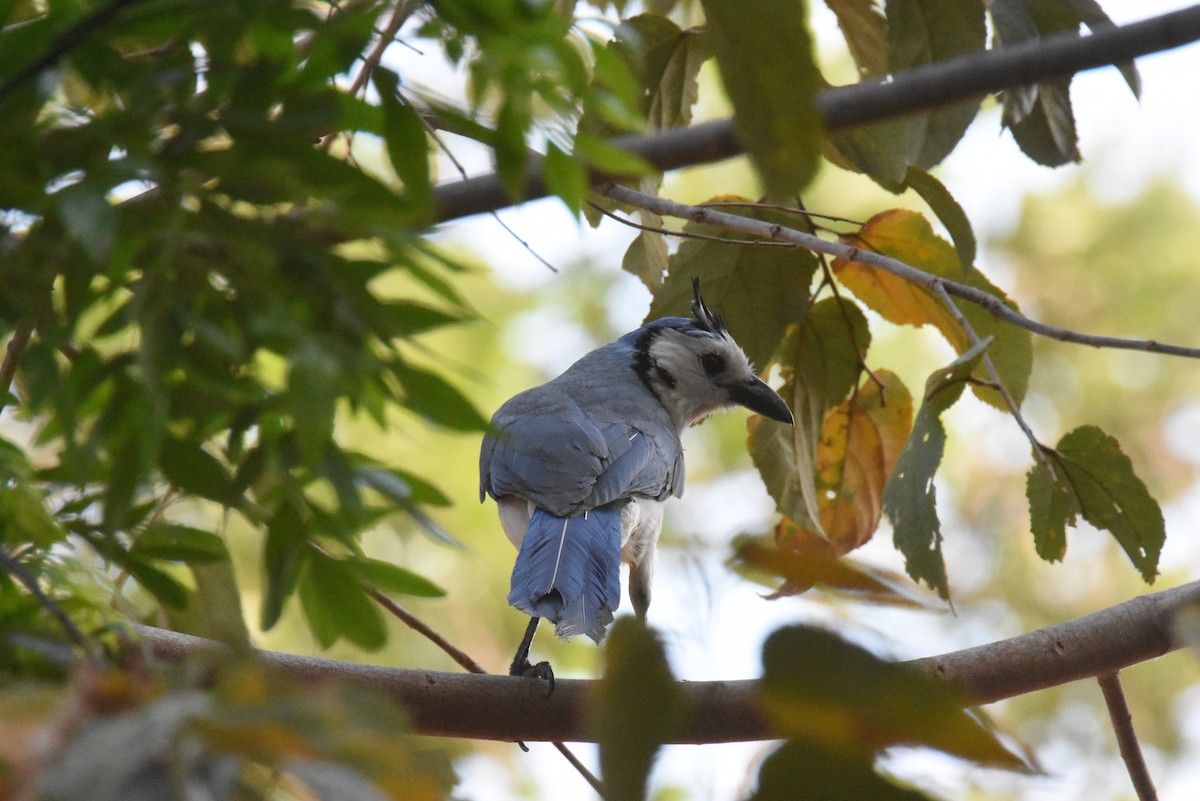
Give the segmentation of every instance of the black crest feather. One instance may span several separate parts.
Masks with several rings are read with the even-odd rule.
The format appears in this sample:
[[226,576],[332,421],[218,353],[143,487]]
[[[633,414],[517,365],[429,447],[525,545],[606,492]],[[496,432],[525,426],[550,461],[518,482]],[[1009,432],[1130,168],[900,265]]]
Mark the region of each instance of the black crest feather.
[[700,279],[696,276],[692,281],[694,298],[690,308],[699,325],[717,336],[727,336],[728,332],[720,315],[713,312],[708,308],[701,294]]

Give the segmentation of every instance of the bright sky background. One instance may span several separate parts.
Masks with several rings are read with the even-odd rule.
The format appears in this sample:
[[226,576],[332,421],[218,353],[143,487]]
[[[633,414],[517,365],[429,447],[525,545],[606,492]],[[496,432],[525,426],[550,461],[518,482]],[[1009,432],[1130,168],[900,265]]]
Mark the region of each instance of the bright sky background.
[[[1200,73],[1200,45],[1140,59],[1144,95],[1138,104],[1115,69],[1096,70],[1077,77],[1071,89],[1083,153],[1095,191],[1112,200],[1129,198],[1156,175],[1172,175],[1200,202],[1200,104],[1195,102],[1195,79]],[[661,571],[650,622],[663,632],[676,675],[692,680],[757,676],[759,645],[767,633],[785,622],[830,620],[839,613],[816,601],[768,604],[714,559],[679,564],[680,553],[671,551]],[[981,241],[1014,225],[1023,193],[1046,191],[1071,179],[1077,168],[1045,169],[1024,158],[994,113],[981,116],[938,174],[965,209]],[[1042,779],[996,777],[999,785],[1024,801],[1097,800],[1131,795],[1122,764],[1113,759],[1098,768],[1085,755],[1106,749],[1110,731],[1084,731],[1090,724],[1082,718],[1077,740],[1038,754],[1054,773]],[[673,528],[722,545],[737,531],[764,529],[773,509],[755,473],[732,473],[703,489],[690,485],[688,495],[667,509]],[[570,264],[585,252],[616,270],[633,231],[609,222],[594,230],[573,220],[557,201],[542,201],[502,212],[502,218],[552,264]],[[463,760],[460,795],[478,801],[499,801],[528,793],[540,798],[583,797],[588,793],[582,781],[549,746],[533,745],[533,753],[518,760],[520,776],[515,785],[507,769],[484,755]],[[753,777],[752,757],[766,751],[762,744],[668,748],[656,770],[655,783],[688,787],[688,799],[743,797]],[[871,626],[878,632],[903,631],[903,645],[881,635],[878,644],[904,658],[977,644],[995,634],[963,616],[946,626],[931,615],[872,610]],[[554,280],[554,276],[486,215],[448,227],[445,238],[472,247],[510,285],[532,288]],[[522,320],[511,337],[512,351],[549,374],[561,370],[594,344],[563,315],[543,309]],[[1179,711],[1179,723],[1197,768],[1164,775],[1149,754],[1162,798],[1194,797],[1200,776],[1200,697],[1197,690]],[[941,758],[918,755],[897,759],[907,775],[932,775],[946,798],[962,796],[961,776],[980,774]],[[613,327],[624,331],[640,325],[650,297],[635,278],[626,275],[609,297]],[[1101,4],[1117,23],[1143,19],[1185,5],[1157,0],[1102,0]],[[1168,531],[1182,531],[1200,516],[1200,492],[1166,508]],[[1169,538],[1163,566],[1200,565],[1197,548],[1179,537]],[[1179,415],[1173,437],[1200,443],[1200,410]],[[396,54],[397,67],[409,74],[434,69],[435,80],[456,81],[408,51]],[[880,537],[864,550],[867,559],[898,568],[888,537]],[[455,151],[474,173],[488,171],[487,155],[464,147]],[[817,34],[824,41],[837,41],[831,15],[818,2]],[[990,262],[986,250],[979,261],[1002,286],[1004,265]],[[1072,540],[1075,565],[1086,564],[1087,541]],[[1013,435],[1018,459],[1027,459],[1027,444]],[[580,745],[576,751],[594,766],[594,750]],[[696,619],[696,609],[711,610],[711,618]],[[1071,581],[1071,564],[1061,567],[1065,582]],[[955,574],[956,584],[970,583],[970,575]],[[974,424],[969,415],[955,420],[969,428]],[[704,581],[670,580],[700,574]],[[1122,332],[1132,336],[1152,336],[1154,332]],[[980,429],[996,418],[980,418]],[[717,604],[697,592],[721,598]]]

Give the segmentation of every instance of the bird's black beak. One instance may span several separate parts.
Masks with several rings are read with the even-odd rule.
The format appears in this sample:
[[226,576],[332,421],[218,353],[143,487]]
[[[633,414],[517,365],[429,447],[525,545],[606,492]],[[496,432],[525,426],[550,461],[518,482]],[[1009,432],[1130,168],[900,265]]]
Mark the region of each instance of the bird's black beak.
[[730,389],[731,399],[736,403],[764,416],[789,425],[794,425],[793,414],[782,397],[766,383],[756,377],[747,381],[733,385]]

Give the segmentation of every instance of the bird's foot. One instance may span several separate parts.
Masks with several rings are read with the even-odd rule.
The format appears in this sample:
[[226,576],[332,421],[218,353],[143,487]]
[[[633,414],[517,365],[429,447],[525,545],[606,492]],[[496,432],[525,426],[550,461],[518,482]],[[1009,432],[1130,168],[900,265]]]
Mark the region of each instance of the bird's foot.
[[543,661],[532,665],[527,659],[514,660],[510,668],[509,675],[531,677],[547,681],[547,698],[554,693],[555,679],[553,669],[548,661]]

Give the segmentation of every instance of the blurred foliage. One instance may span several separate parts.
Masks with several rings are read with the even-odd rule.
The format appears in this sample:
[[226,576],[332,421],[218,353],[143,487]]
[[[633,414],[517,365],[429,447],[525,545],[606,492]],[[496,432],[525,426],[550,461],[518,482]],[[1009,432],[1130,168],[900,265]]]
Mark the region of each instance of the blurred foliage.
[[[444,798],[455,780],[445,753],[407,735],[405,713],[381,694],[347,684],[300,684],[250,659],[228,660],[222,665],[196,663],[152,675],[140,670],[81,671],[62,692],[68,696],[62,706],[70,711],[40,729],[50,750],[46,767],[37,765],[38,755],[25,752],[19,739],[6,738],[0,750],[7,766],[6,782],[37,776],[36,797],[47,799],[160,799],[175,796],[184,787],[189,798],[277,798],[286,793],[319,798],[370,801],[386,797],[429,800]],[[42,689],[30,684],[10,688],[0,700],[5,719],[24,725],[47,699]],[[211,687],[206,691],[186,688],[187,672],[207,671]]]
[[[656,192],[662,178],[610,138],[688,124],[718,71],[758,184],[780,206],[758,207],[724,193],[714,199],[754,218],[825,234],[985,291],[1067,327],[1143,330],[1152,306],[1159,339],[1190,340],[1192,204],[1160,185],[1128,205],[1098,205],[1077,186],[1031,204],[1000,250],[1015,266],[1015,285],[1004,291],[978,270],[976,233],[949,189],[930,173],[954,149],[981,106],[974,101],[827,137],[814,98],[827,83],[803,3],[775,2],[751,15],[736,2],[381,2],[19,1],[0,5],[0,252],[1,404],[8,414],[0,431],[0,672],[5,792],[27,781],[45,798],[164,797],[186,785],[213,797],[446,798],[453,780],[446,757],[408,736],[402,714],[374,696],[338,687],[296,687],[250,662],[177,671],[115,654],[126,622],[151,622],[231,643],[323,648],[356,659],[367,649],[406,664],[447,664],[433,645],[383,616],[371,594],[401,595],[425,612],[449,594],[444,626],[485,664],[504,664],[520,620],[499,602],[496,567],[511,557],[489,509],[475,506],[476,480],[466,474],[490,407],[541,377],[497,334],[515,318],[584,348],[612,338],[614,276],[566,275],[533,300],[503,292],[438,237],[436,185],[448,131],[482,148],[515,201],[533,169],[577,219],[586,209],[591,175],[604,172]],[[660,230],[638,235],[621,263],[653,293],[650,316],[683,312],[693,276],[764,374],[776,373],[799,422],[794,430],[752,419],[748,450],[782,516],[773,537],[740,541],[739,567],[772,577],[775,598],[818,586],[878,604],[929,606],[893,573],[840,557],[867,544],[888,518],[909,573],[947,597],[956,563],[934,500],[934,474],[949,484],[970,528],[1033,547],[1002,550],[956,600],[980,598],[1040,559],[1063,558],[1069,523],[1105,528],[1138,569],[1113,569],[1088,604],[1123,598],[1157,573],[1164,540],[1157,488],[1181,489],[1178,460],[1156,458],[1168,399],[1185,389],[1179,374],[1104,351],[1072,362],[967,304],[960,307],[979,337],[968,336],[937,296],[858,261],[823,261],[802,250],[690,238],[674,251]],[[762,763],[756,798],[782,796],[799,780],[823,796],[923,798],[877,773],[876,751],[907,742],[947,751],[978,764],[1015,766],[960,705],[829,633],[791,629],[767,643],[764,711],[790,740]],[[828,0],[859,78],[871,78],[983,49],[989,17],[997,46],[1110,23],[1093,1]],[[662,645],[639,622],[615,627],[594,719],[614,797],[644,798],[654,757],[678,721],[662,712],[673,683]],[[1019,487],[1002,496],[978,447],[949,435],[964,388],[1003,412],[984,354],[1012,396],[1053,411],[1037,432],[1048,441],[1070,429],[1029,476],[1030,539]],[[1005,92],[1001,120],[1030,159],[1054,166],[1079,159],[1068,80]],[[872,205],[867,222],[816,223],[789,208],[830,165],[864,177],[890,193],[914,192],[951,237],[944,240],[921,213]],[[879,319],[939,331],[958,358],[930,376],[917,414]],[[374,53],[382,30],[447,64],[466,84],[454,98]],[[721,466],[688,465],[702,481],[745,452],[745,431],[719,426]],[[563,673],[593,674],[597,655],[587,647],[547,645]],[[1064,611],[1052,592],[1030,595],[1016,613],[1031,627]],[[1172,699],[1164,681],[1136,687],[1157,722]],[[54,758],[40,763],[27,745],[52,740]],[[713,227],[688,223],[687,235],[718,236]],[[1140,82],[1131,63],[1121,69],[1135,96]],[[1034,728],[1053,717],[1029,701]]]

